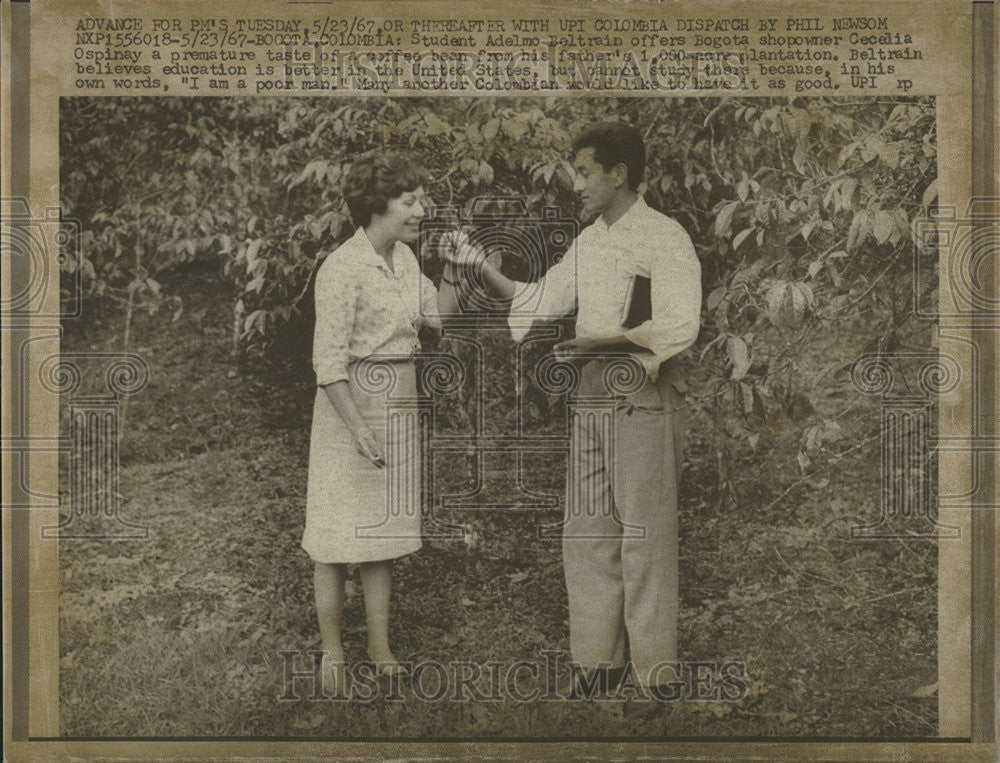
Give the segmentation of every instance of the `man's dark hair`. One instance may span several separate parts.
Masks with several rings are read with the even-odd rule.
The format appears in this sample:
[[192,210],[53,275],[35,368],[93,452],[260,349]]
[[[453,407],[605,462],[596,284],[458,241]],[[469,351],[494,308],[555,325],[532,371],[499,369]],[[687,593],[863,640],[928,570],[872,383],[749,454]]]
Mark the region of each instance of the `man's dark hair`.
[[353,163],[347,175],[343,194],[353,220],[358,227],[368,226],[373,215],[384,213],[389,201],[417,188],[426,182],[428,174],[408,156],[399,152],[384,152],[361,157]]
[[595,161],[601,165],[606,172],[619,164],[623,164],[627,170],[627,183],[630,190],[636,191],[643,177],[646,162],[643,138],[637,129],[630,125],[622,122],[606,122],[593,125],[582,132],[574,141],[572,146],[574,155],[583,149],[593,148]]

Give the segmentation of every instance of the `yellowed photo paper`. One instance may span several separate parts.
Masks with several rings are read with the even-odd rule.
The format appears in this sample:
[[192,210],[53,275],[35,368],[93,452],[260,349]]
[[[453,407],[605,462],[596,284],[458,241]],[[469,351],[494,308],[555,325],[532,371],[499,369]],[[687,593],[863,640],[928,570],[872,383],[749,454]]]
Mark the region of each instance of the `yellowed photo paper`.
[[5,756],[27,760],[622,758],[841,760],[994,760],[996,756],[997,263],[996,4],[971,0],[848,2],[467,2],[29,0],[2,4],[3,715]]

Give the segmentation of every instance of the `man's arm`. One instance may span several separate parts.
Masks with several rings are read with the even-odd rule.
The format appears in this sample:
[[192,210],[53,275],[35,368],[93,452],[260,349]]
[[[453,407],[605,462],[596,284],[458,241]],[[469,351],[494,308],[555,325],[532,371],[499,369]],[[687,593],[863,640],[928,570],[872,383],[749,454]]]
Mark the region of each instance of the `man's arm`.
[[699,330],[701,301],[701,268],[690,238],[679,225],[672,221],[669,229],[654,236],[645,236],[643,244],[648,248],[656,247],[649,254],[652,318],[640,325],[623,332],[625,339],[650,351],[654,357],[655,366],[683,351],[695,341]]
[[503,275],[487,258],[483,251],[470,243],[464,233],[455,237],[445,249],[444,258],[458,269],[478,271],[482,280],[495,294],[508,301],[513,301],[517,293],[530,288],[539,289],[541,293],[533,315],[511,315],[508,319],[512,337],[517,342],[521,341],[527,334],[535,320],[562,316],[570,312],[575,304],[576,294],[575,281],[576,269],[573,246],[562,260],[551,267],[541,280],[535,283],[517,282]]

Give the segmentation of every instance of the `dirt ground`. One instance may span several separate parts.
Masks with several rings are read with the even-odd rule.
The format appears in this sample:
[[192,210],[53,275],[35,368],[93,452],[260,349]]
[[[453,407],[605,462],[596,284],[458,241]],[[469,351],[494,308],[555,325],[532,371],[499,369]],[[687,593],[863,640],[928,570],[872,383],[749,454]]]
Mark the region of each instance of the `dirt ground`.
[[[301,679],[290,697],[284,670],[307,668],[305,652],[320,645],[312,600],[312,564],[299,546],[303,524],[312,382],[304,366],[292,364],[252,373],[230,355],[232,296],[209,268],[181,274],[172,286],[184,297],[185,311],[175,324],[169,314],[137,317],[129,347],[150,365],[150,383],[129,401],[121,443],[120,500],[122,517],[148,528],[148,539],[107,541],[63,540],[60,545],[60,716],[63,736],[223,736],[351,738],[928,737],[936,735],[937,548],[933,542],[851,540],[850,527],[878,517],[878,410],[867,400],[852,451],[806,478],[784,465],[781,437],[774,438],[774,457],[742,455],[731,475],[737,502],[718,500],[720,479],[708,422],[695,420],[689,433],[681,506],[681,660],[743,664],[745,679],[738,700],[675,701],[653,717],[631,715],[621,701],[458,701],[382,691],[371,702],[316,699]],[[568,650],[567,615],[559,543],[537,538],[537,523],[558,519],[553,513],[507,511],[455,518],[475,525],[478,542],[436,541],[395,564],[392,631],[397,656],[413,663],[466,661],[476,666],[540,659],[549,650]],[[63,349],[81,352],[121,351],[124,319],[116,309],[88,305],[84,318],[66,323]],[[362,661],[365,651],[363,608],[356,574],[348,588],[346,648],[350,662]],[[553,458],[532,472],[539,487],[561,495],[564,465]],[[459,458],[441,465],[440,481],[461,484],[469,464]],[[528,694],[545,679],[522,672],[518,685]],[[821,348],[850,358],[858,351],[846,343]],[[831,383],[830,400],[848,393]]]

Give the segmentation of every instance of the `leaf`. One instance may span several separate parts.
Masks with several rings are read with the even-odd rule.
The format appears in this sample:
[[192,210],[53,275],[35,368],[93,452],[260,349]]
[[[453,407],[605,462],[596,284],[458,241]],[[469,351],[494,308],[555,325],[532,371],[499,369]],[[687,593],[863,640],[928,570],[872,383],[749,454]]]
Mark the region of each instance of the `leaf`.
[[423,115],[424,122],[427,126],[426,136],[430,137],[446,133],[450,131],[450,126],[439,117],[431,111]]
[[822,428],[818,424],[807,428],[804,433],[805,448],[807,452],[812,452],[819,448],[822,444]]
[[252,266],[256,260],[259,251],[263,243],[263,239],[256,239],[247,247],[246,258],[248,267]]
[[494,171],[492,167],[488,162],[482,161],[479,168],[479,179],[482,184],[488,185],[492,183],[494,178]]
[[851,250],[864,241],[871,230],[871,214],[866,210],[861,210],[854,215],[848,234],[847,249]]
[[500,120],[496,118],[491,118],[483,125],[482,132],[482,140],[485,142],[492,141],[498,134],[500,127]]
[[822,423],[823,429],[823,436],[825,440],[832,442],[839,440],[844,435],[841,426],[835,421],[827,420]]
[[739,202],[730,202],[724,205],[716,217],[715,228],[715,232],[718,237],[723,238],[728,236],[733,217],[739,205]]
[[811,464],[812,463],[804,451],[800,451],[797,456],[797,461],[800,467],[800,469],[804,474]]
[[709,311],[714,311],[722,302],[728,293],[728,289],[724,286],[720,286],[713,290],[709,295],[706,301],[706,306]]
[[503,119],[500,130],[515,144],[521,141],[526,135],[530,129],[527,119],[527,115],[520,113],[517,117],[510,119]]
[[800,140],[796,146],[792,159],[794,165],[797,171],[801,174],[806,174],[806,169],[805,162],[808,155],[805,144],[805,142]]
[[795,329],[800,326],[805,315],[806,301],[806,295],[798,288],[798,284],[793,284],[784,290],[781,306],[782,323]]
[[721,342],[725,339],[725,334],[719,334],[705,345],[699,357],[699,363],[703,361],[709,350],[715,345]]
[[785,292],[787,289],[787,283],[783,282],[778,282],[769,289],[765,296],[769,321],[777,328],[783,326],[781,308]]
[[459,170],[463,173],[471,177],[473,177],[477,175],[479,171],[479,167],[477,161],[471,158],[465,157],[459,163]]
[[886,144],[880,144],[877,148],[880,158],[893,169],[897,168],[899,164],[900,154],[900,149],[898,143],[890,143]]
[[791,108],[790,111],[798,123],[799,133],[799,137],[804,141],[810,131],[812,124],[812,120],[808,111],[802,108]]
[[922,199],[922,205],[925,216],[928,213],[929,207],[932,201],[936,199],[938,195],[938,190],[937,179],[934,179],[925,190]]
[[810,286],[803,282],[796,282],[791,286],[799,291],[804,299],[807,306],[812,307],[815,303],[815,296]]
[[737,194],[740,201],[746,201],[749,194],[749,180],[745,175],[744,177],[737,186]]
[[858,146],[858,142],[852,142],[843,148],[838,156],[838,162],[837,164],[838,168],[843,167],[847,160],[854,152]]
[[304,168],[288,186],[290,190],[303,182],[312,175],[317,172],[317,163],[321,163],[321,160],[314,160],[306,164]]
[[244,330],[249,331],[253,328],[260,326],[266,326],[266,315],[264,310],[255,310],[246,317],[244,324]]
[[874,220],[872,226],[872,232],[877,242],[883,244],[888,240],[894,229],[894,224],[892,216],[884,210],[880,210],[874,214]]
[[731,377],[732,381],[738,381],[744,378],[751,365],[750,355],[746,342],[740,337],[729,337],[727,344],[727,354],[733,365]]
[[734,237],[733,242],[733,251],[737,250],[742,243],[753,233],[755,229],[751,227],[742,231]]
[[935,695],[938,691],[938,681],[919,688],[910,694],[909,696],[915,698],[927,698]]

